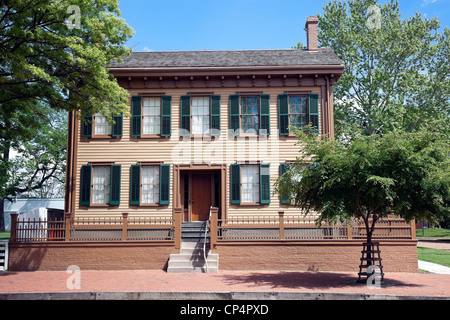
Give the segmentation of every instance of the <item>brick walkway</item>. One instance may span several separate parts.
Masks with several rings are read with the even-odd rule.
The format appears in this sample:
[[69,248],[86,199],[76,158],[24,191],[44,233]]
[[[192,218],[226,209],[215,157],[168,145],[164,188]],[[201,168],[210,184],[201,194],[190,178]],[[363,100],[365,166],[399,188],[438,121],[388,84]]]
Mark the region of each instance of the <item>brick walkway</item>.
[[37,293],[58,292],[185,292],[221,293],[226,292],[245,292],[324,293],[342,293],[378,295],[413,296],[426,297],[450,297],[450,275],[445,275],[414,273],[386,273],[385,278],[385,284],[380,288],[369,288],[363,284],[356,284],[356,274],[324,272],[285,272],[263,271],[221,271],[217,274],[175,274],[157,270],[105,271],[81,270],[80,275],[80,289],[68,289],[67,280],[71,275],[64,271],[48,272],[44,271],[26,272],[6,272],[0,273],[0,294],[33,292]]

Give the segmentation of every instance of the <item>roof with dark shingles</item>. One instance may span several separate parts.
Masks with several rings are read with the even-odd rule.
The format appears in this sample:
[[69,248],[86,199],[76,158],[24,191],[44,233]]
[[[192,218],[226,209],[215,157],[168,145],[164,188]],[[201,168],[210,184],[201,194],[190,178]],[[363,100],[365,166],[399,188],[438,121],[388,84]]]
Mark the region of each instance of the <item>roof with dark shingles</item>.
[[210,51],[144,51],[132,52],[131,55],[123,58],[123,63],[116,62],[111,64],[110,67],[115,68],[155,68],[159,67],[163,68],[196,67],[222,67],[273,66],[314,65],[343,65],[343,61],[338,58],[331,48],[320,48],[317,52],[313,52],[303,49],[282,49],[260,50],[232,50]]

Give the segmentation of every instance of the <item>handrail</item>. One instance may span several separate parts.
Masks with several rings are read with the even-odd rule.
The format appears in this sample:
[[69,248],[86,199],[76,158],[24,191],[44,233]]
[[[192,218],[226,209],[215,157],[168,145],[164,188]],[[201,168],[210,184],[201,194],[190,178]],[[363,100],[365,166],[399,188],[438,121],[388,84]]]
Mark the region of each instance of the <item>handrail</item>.
[[206,254],[206,238],[208,230],[209,224],[209,222],[211,218],[211,210],[212,206],[211,205],[210,210],[209,217],[207,221],[206,222],[205,227],[205,231],[203,247],[203,252],[205,263],[206,269],[206,273],[208,273],[208,264]]

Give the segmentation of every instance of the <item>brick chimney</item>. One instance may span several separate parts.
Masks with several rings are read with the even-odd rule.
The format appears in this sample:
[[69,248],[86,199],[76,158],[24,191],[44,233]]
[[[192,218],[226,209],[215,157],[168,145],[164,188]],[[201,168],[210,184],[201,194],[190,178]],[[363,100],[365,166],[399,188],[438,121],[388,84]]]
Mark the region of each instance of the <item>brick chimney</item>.
[[318,49],[318,18],[315,16],[309,16],[307,20],[305,25],[307,36],[307,47],[308,51],[317,51]]

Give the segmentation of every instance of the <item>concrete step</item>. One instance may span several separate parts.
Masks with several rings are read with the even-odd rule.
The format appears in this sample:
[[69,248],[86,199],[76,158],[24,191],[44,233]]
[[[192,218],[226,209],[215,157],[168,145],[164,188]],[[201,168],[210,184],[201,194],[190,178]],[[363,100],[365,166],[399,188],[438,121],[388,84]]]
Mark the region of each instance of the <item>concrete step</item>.
[[206,266],[202,266],[204,267],[172,267],[168,268],[167,272],[170,273],[218,273],[218,267],[210,267],[206,268]]
[[204,242],[187,242],[183,241],[181,244],[180,253],[176,254],[170,254],[167,271],[169,273],[178,272],[189,273],[193,272],[212,273],[217,273],[218,271],[219,255],[212,253],[208,247],[206,247],[206,262],[203,251]]
[[[177,254],[170,254],[170,260],[168,261],[200,261],[204,262],[204,258],[203,254],[204,253],[200,254],[181,253]],[[206,256],[206,258],[209,264],[209,262],[218,261],[219,256],[220,255],[211,253]]]

